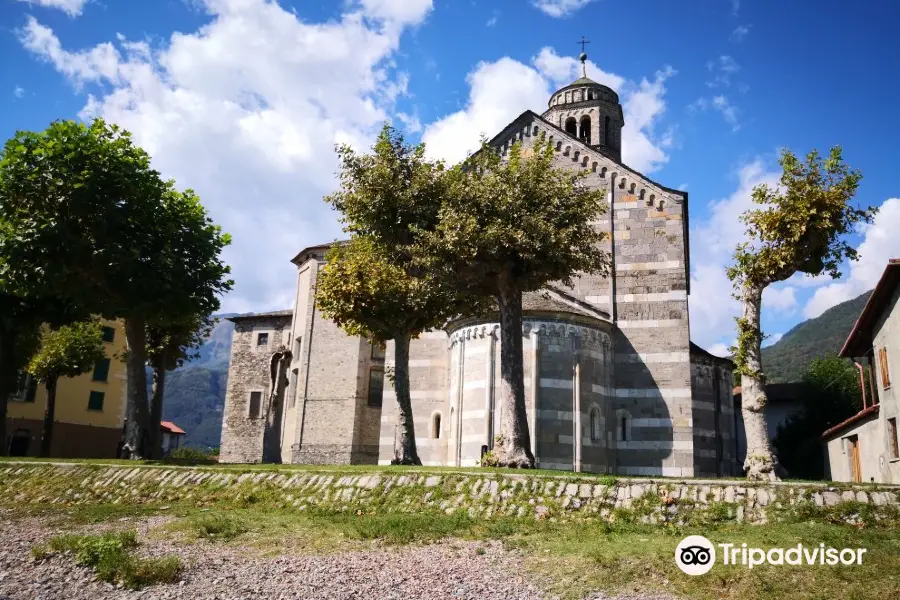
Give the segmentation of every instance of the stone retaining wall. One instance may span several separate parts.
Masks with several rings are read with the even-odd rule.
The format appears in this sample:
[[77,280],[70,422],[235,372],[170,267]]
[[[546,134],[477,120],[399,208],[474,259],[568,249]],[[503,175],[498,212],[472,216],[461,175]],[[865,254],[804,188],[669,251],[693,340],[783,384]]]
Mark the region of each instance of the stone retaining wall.
[[340,471],[239,469],[37,463],[0,464],[0,504],[10,506],[25,504],[72,506],[86,504],[189,504],[193,506],[259,506],[301,511],[352,511],[358,514],[377,512],[465,512],[474,517],[487,518],[498,517],[556,519],[600,518],[611,521],[622,519],[635,522],[684,524],[708,521],[761,523],[799,516],[838,518],[845,521],[898,519],[900,512],[900,487],[844,486],[792,483],[749,485],[747,481],[639,479],[506,473],[409,470]]

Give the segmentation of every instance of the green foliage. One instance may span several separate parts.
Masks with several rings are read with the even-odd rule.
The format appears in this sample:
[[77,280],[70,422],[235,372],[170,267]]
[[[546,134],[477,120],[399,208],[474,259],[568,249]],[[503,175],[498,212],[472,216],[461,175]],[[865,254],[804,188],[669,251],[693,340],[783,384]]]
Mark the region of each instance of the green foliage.
[[844,237],[859,223],[872,221],[876,212],[875,208],[857,209],[850,204],[862,177],[860,171],[852,170],[843,162],[841,148],[836,145],[824,160],[816,150],[810,151],[804,164],[789,149],[782,150],[779,162],[783,171],[779,186],[771,187],[763,183],[753,189],[753,201],[762,208],[747,211],[740,219],[747,225],[748,241],[739,245],[735,253],[736,264],[728,271],[731,279],[739,283],[750,283],[763,286],[787,279],[797,272],[815,275],[825,272],[835,278],[840,276],[840,265],[845,259],[856,260],[857,252]]
[[215,448],[203,449],[199,448],[182,446],[171,451],[166,458],[170,460],[201,463],[206,463],[215,462],[219,454],[219,449]]
[[178,580],[182,570],[181,562],[177,557],[141,558],[134,555],[132,550],[138,546],[135,531],[106,533],[100,536],[92,535],[63,535],[51,539],[47,547],[39,547],[32,555],[44,557],[49,551],[73,553],[76,564],[92,569],[100,580],[134,589],[160,583],[174,583]]
[[375,239],[393,252],[403,254],[407,260],[418,231],[430,231],[436,226],[441,203],[447,192],[442,162],[426,160],[424,144],[408,147],[399,131],[386,124],[378,138],[371,154],[357,155],[348,144],[338,148],[340,164],[340,190],[324,199],[340,212],[347,232]]
[[810,151],[804,164],[789,150],[783,150],[779,162],[783,171],[779,186],[758,185],[753,190],[753,202],[761,207],[747,211],[740,219],[746,224],[748,241],[738,244],[734,256],[735,263],[728,270],[728,276],[733,281],[737,296],[747,306],[756,306],[757,318],[750,320],[746,314],[738,319],[738,344],[734,350],[735,362],[741,374],[761,377],[754,360],[748,359],[758,357],[761,338],[758,314],[762,291],[770,284],[788,279],[799,271],[813,276],[826,272],[834,278],[840,277],[840,265],[845,259],[855,260],[858,254],[845,238],[860,223],[871,222],[876,212],[875,208],[857,209],[850,204],[862,176],[843,162],[840,147],[834,147],[824,160],[816,150]]
[[872,292],[867,292],[854,299],[844,302],[829,309],[818,317],[802,322],[790,330],[776,343],[762,349],[762,361],[768,382],[776,383],[801,381],[805,372],[812,359],[836,355],[843,345]]
[[450,294],[439,282],[431,277],[412,277],[400,266],[390,261],[389,251],[369,237],[357,236],[348,244],[334,247],[328,252],[327,262],[317,279],[316,302],[325,317],[334,321],[349,334],[365,337],[375,342],[383,342],[404,334],[414,337],[425,331],[439,326],[459,310],[460,304],[452,301]]
[[803,378],[804,386],[801,411],[791,417],[779,427],[773,443],[779,459],[793,477],[814,480],[825,478],[825,456],[821,436],[824,431],[857,413],[863,407],[858,372],[850,360],[833,357],[812,360]]
[[499,467],[499,460],[497,456],[492,451],[488,451],[483,454],[477,464],[477,466],[484,467]]
[[204,513],[204,514],[193,517],[188,520],[190,528],[194,530],[199,537],[210,540],[221,541],[229,541],[250,530],[243,520],[223,514],[213,513]]
[[41,337],[40,348],[32,358],[27,369],[41,384],[53,381],[61,377],[68,378],[75,377],[91,371],[98,362],[106,357],[102,335],[102,329],[99,321],[87,321],[61,327],[55,330],[46,327]]
[[600,246],[606,235],[589,225],[605,212],[605,190],[592,190],[583,183],[587,173],[554,168],[554,149],[547,141],[538,141],[533,148],[526,149],[516,142],[505,159],[493,148],[486,144],[464,164],[449,171],[447,197],[441,208],[438,224],[432,229],[422,232],[423,264],[433,271],[449,271],[447,278],[466,291],[496,297],[501,285],[511,286],[521,292],[535,290],[554,280],[570,286],[575,272],[608,274],[609,256]]

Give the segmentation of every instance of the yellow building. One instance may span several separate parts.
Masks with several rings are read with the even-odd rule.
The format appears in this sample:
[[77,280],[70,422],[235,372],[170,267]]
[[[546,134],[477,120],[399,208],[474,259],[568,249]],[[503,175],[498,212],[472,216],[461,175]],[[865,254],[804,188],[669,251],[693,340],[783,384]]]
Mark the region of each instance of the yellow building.
[[[126,366],[122,359],[126,346],[123,322],[104,321],[103,336],[106,347],[107,359],[97,364],[92,372],[73,378],[60,379],[58,383],[54,429],[51,456],[63,458],[115,458],[121,437],[125,413],[126,383]],[[18,392],[10,398],[6,426],[6,448],[11,456],[35,456],[39,454],[46,404],[46,390],[44,385],[36,385],[30,377],[22,376]]]

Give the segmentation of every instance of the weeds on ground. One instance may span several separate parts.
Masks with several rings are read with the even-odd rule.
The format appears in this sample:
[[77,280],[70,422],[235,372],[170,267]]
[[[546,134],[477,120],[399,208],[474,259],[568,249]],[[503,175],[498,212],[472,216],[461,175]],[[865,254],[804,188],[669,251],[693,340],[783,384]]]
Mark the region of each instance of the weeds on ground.
[[40,561],[53,553],[71,553],[77,565],[92,569],[100,580],[133,589],[137,589],[159,583],[172,583],[177,582],[183,568],[180,559],[174,556],[154,558],[145,558],[134,555],[134,550],[138,544],[134,530],[100,535],[63,535],[52,538],[46,546],[40,546],[32,549],[32,556]]

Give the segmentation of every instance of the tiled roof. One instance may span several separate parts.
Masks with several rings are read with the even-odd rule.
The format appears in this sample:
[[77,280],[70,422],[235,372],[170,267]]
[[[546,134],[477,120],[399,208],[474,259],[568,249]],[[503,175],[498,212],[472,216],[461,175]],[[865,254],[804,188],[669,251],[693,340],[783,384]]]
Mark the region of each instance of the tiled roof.
[[882,275],[839,353],[841,357],[853,358],[867,355],[872,349],[872,330],[886,309],[900,280],[900,259],[889,259]]
[[168,421],[161,421],[160,425],[161,429],[169,432],[175,434],[185,434],[185,431],[173,423]]

